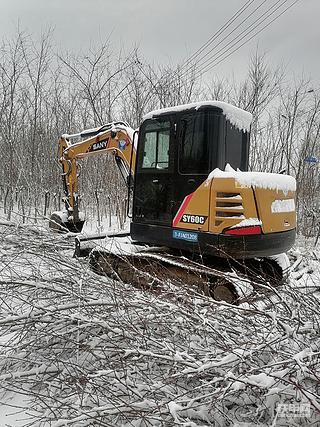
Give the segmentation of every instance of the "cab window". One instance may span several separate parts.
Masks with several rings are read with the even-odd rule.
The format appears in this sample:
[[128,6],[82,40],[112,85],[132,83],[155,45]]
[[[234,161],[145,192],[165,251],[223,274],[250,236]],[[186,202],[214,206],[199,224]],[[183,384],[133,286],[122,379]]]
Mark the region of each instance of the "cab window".
[[235,127],[227,121],[226,128],[226,139],[225,150],[226,148],[225,157],[227,162],[235,169],[239,168],[242,170],[247,170],[248,166],[248,152],[249,146],[248,137],[248,133],[242,131]]
[[209,163],[210,145],[217,145],[216,137],[214,134],[214,127],[213,122],[214,116],[207,112],[182,117],[180,124],[180,143],[179,166],[179,172],[182,174],[207,174],[209,171]]
[[143,155],[142,168],[161,169],[168,169],[169,163],[169,153],[170,131],[170,122],[153,122],[146,125],[144,131],[143,144],[144,148]]

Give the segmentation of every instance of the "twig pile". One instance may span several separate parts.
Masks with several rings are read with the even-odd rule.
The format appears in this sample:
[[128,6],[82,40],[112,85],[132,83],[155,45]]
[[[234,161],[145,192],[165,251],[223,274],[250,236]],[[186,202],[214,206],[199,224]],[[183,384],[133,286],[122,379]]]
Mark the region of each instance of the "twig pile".
[[[316,259],[312,271],[307,268],[292,273],[290,283],[278,292],[273,301],[242,304],[238,307],[216,302],[205,296],[187,293],[179,287],[175,298],[171,293],[159,295],[92,273],[85,260],[72,259],[72,242],[62,236],[55,236],[43,230],[27,227],[18,229],[2,226],[0,233],[1,262],[0,289],[0,384],[3,392],[28,395],[29,405],[23,416],[26,426],[121,426],[125,427],[168,426],[260,426],[315,425],[320,418],[320,374],[319,297],[320,275]],[[279,403],[308,407],[308,414],[289,419],[278,411]]]

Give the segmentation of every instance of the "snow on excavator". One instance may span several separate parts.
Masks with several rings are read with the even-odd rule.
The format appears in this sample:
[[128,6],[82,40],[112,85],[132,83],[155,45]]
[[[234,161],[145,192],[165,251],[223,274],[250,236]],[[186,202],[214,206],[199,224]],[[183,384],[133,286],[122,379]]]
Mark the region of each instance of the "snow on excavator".
[[[260,274],[270,273],[278,282],[281,278],[281,268],[271,257],[287,251],[295,241],[296,216],[295,207],[295,179],[287,175],[257,172],[247,172],[249,157],[249,137],[252,117],[250,113],[228,104],[217,101],[208,101],[153,111],[145,116],[137,134],[124,122],[113,123],[74,135],[62,135],[59,145],[59,154],[63,169],[66,211],[52,213],[50,227],[80,232],[85,221],[79,209],[77,163],[79,158],[109,152],[113,154],[128,184],[129,192],[133,190],[132,203],[132,218],[130,226],[130,245],[134,248],[130,253],[110,250],[110,235],[98,244],[95,235],[91,238],[79,236],[76,240],[77,255],[91,253],[91,263],[101,272],[109,274],[113,272],[130,283],[146,286],[145,273],[154,282],[163,283],[164,270],[170,279],[177,276],[184,282],[192,286],[202,280],[201,288],[217,299],[233,302],[240,296],[232,277],[235,268],[247,276],[249,269],[255,278]],[[133,144],[134,136],[138,136],[137,143]]]

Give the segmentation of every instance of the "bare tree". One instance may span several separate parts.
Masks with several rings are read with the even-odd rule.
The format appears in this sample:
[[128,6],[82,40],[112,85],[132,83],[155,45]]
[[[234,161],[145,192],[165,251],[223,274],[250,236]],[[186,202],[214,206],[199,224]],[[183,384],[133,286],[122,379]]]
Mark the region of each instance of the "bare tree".
[[1,119],[0,134],[0,142],[2,146],[3,166],[2,172],[6,175],[2,177],[3,181],[12,187],[16,184],[19,178],[19,174],[17,160],[16,146],[22,130],[22,125],[20,121],[22,107],[21,106],[22,99],[21,88],[23,81],[25,70],[25,65],[23,62],[23,56],[22,47],[25,37],[23,33],[19,32],[14,40],[5,44],[1,47],[0,78],[0,115]]
[[108,43],[104,43],[99,48],[91,48],[86,57],[74,56],[59,57],[60,59],[70,73],[68,78],[73,79],[78,83],[78,96],[82,101],[84,116],[84,127],[87,127],[90,121],[94,126],[102,125],[106,122],[114,120],[114,111],[118,112],[114,105],[122,91],[125,90],[126,84],[123,84],[121,78],[123,72],[130,67],[135,57],[134,51],[123,58],[120,52],[118,57],[110,51]]

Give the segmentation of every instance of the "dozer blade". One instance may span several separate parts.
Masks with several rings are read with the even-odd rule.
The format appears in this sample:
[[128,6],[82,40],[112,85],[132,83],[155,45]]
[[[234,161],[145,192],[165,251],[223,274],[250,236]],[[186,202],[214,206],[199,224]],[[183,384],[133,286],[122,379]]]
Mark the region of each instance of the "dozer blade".
[[103,239],[118,237],[127,237],[131,234],[128,232],[121,232],[117,233],[112,233],[96,234],[88,236],[82,235],[76,236],[75,241],[75,248],[74,257],[87,257],[94,248],[99,247],[100,243]]
[[85,221],[78,221],[76,222],[68,220],[65,220],[63,215],[59,214],[59,212],[54,212],[51,216],[49,222],[49,228],[50,228],[56,231],[65,232],[69,232],[80,233],[82,230]]

